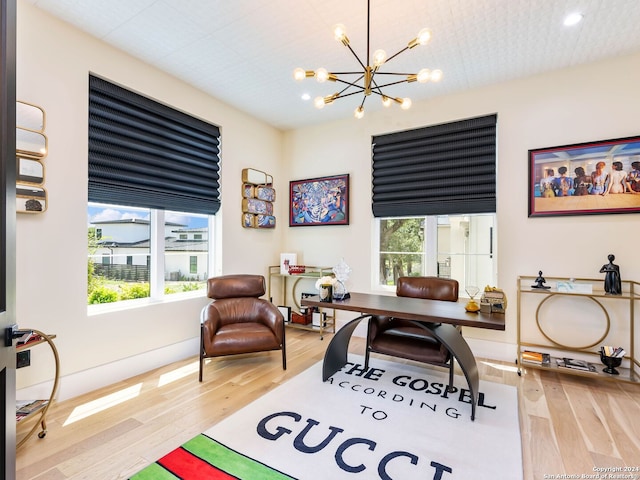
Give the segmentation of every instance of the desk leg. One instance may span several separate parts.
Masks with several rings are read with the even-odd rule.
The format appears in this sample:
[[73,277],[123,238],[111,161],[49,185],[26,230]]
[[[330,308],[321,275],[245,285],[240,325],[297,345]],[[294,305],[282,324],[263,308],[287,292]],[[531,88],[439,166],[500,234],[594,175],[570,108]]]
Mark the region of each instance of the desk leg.
[[372,315],[364,314],[350,321],[341,328],[337,330],[330,342],[328,347],[325,353],[323,365],[323,381],[325,381],[342,368],[347,362],[347,357],[349,342],[355,329],[362,320]]
[[468,345],[461,334],[453,325],[447,324],[433,324],[423,323],[415,321],[414,324],[430,331],[450,352],[457,361],[461,368],[467,381],[471,396],[472,406],[471,420],[475,420],[475,412],[479,394],[479,375],[475,358]]

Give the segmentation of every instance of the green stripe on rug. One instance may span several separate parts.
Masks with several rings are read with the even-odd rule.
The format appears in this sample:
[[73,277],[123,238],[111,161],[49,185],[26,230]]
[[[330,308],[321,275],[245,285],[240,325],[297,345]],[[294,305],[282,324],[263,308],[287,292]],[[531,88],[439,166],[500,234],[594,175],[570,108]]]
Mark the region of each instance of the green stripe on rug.
[[153,463],[131,477],[130,476],[130,480],[175,480],[178,478],[170,472],[161,466],[156,463]]
[[241,480],[254,480],[259,478],[261,480],[295,480],[295,478],[274,470],[267,466],[246,456],[241,454],[202,434],[201,434],[186,442],[182,447],[194,455],[206,461],[220,469],[236,477]]

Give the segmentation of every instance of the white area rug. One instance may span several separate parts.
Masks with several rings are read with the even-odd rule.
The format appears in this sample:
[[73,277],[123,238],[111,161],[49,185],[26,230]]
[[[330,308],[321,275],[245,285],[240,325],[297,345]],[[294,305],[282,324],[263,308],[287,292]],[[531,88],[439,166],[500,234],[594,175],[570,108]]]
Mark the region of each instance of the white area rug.
[[444,372],[372,358],[369,371],[363,372],[363,357],[350,355],[348,364],[325,383],[321,379],[321,363],[317,364],[216,425],[204,433],[227,447],[285,474],[301,480],[380,479],[393,480],[522,479],[522,462],[516,387],[480,381],[480,399],[475,421],[470,421],[471,407],[465,379],[456,375],[454,393],[444,393],[448,378]]

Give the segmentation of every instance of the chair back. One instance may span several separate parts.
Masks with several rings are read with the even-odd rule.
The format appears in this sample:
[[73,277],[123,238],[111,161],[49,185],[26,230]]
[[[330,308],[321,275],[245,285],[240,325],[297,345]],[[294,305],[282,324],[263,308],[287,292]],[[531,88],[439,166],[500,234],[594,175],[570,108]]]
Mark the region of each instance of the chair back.
[[410,297],[437,300],[456,302],[458,299],[459,285],[457,280],[428,276],[422,277],[398,277],[396,284],[396,295],[400,297]]
[[243,274],[237,274],[233,275],[229,275],[214,277],[208,279],[208,297],[214,299],[238,298],[245,297],[260,297],[265,294],[266,290],[265,278],[261,275]]

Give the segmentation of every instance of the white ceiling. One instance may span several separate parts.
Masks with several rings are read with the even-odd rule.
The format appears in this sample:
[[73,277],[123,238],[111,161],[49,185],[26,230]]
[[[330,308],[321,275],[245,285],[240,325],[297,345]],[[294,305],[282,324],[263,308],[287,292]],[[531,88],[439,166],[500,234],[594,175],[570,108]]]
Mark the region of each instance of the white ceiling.
[[[362,99],[361,94],[341,99],[319,111],[313,105],[313,97],[333,94],[342,87],[330,82],[319,84],[313,79],[295,83],[291,72],[297,67],[313,70],[323,66],[330,71],[355,70],[361,68],[346,47],[333,39],[332,28],[337,22],[345,25],[354,51],[365,61],[366,51],[367,1],[360,0],[24,0],[130,54],[278,128],[287,129],[351,116]],[[395,97],[410,97],[414,102],[460,91],[640,51],[640,0],[371,0],[371,52],[382,47],[390,55],[405,46],[423,26],[433,31],[432,42],[404,53],[385,66],[388,71],[415,72],[424,67],[443,70],[444,76],[440,83],[415,83],[389,87],[388,93]],[[575,27],[564,27],[563,20],[567,14],[576,11],[584,13],[584,20]],[[382,108],[377,97],[371,96],[364,105],[367,112]],[[301,95],[308,91],[312,100],[302,101]]]

